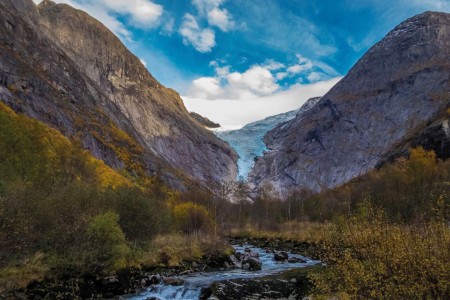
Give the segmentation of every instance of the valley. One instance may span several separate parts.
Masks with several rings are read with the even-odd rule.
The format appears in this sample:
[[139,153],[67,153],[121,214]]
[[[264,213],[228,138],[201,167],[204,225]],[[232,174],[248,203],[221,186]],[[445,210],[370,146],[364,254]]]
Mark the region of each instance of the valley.
[[[283,52],[272,43],[249,52],[227,48],[227,55],[217,55],[215,39],[252,32],[252,19],[243,14],[249,24],[231,21],[233,2],[193,0],[178,17],[171,9],[178,6],[151,0],[118,2],[3,0],[0,4],[0,299],[305,299],[450,299],[450,64],[450,12],[427,11],[409,16],[372,46],[366,46],[343,78],[331,65],[331,53],[310,59],[296,52],[284,63],[265,56],[263,49]],[[185,64],[177,70],[192,80],[201,68],[188,60],[199,55],[210,69],[180,93],[162,84],[149,70],[166,68],[171,84],[178,80],[166,55],[181,56]],[[240,121],[235,104],[258,101],[285,108],[282,114],[263,113],[266,117],[235,130],[222,130]],[[220,121],[187,109],[185,104],[198,98],[213,103],[233,103]],[[162,48],[153,61],[145,61],[129,50],[146,40],[149,53]],[[323,90],[332,75],[338,83],[331,89]],[[251,108],[260,115],[265,106]],[[249,62],[252,51],[259,60]],[[298,18],[282,18],[286,24]],[[237,58],[235,67],[225,64]],[[277,3],[282,9],[296,9]]]

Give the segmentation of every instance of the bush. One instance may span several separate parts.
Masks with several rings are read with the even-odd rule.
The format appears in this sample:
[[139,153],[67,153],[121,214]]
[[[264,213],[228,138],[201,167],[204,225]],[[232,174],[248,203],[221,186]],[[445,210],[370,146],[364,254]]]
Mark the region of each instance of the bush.
[[450,299],[450,229],[443,218],[445,210],[442,206],[436,209],[436,217],[427,223],[410,225],[395,225],[388,222],[384,213],[369,206],[362,206],[359,216],[342,219],[335,226],[326,239],[326,251],[325,260],[331,266],[327,271],[319,275],[312,275],[318,294],[330,296],[339,295],[343,297],[359,299]]
[[101,266],[108,270],[113,270],[125,267],[127,263],[127,258],[130,253],[130,249],[126,243],[125,236],[119,225],[119,217],[116,213],[108,212],[97,216],[89,223],[87,231],[89,242],[92,252],[93,263]]
[[197,205],[191,202],[180,204],[175,206],[173,212],[174,220],[177,229],[187,234],[193,233],[201,231],[209,231],[212,222],[207,211],[203,206]]

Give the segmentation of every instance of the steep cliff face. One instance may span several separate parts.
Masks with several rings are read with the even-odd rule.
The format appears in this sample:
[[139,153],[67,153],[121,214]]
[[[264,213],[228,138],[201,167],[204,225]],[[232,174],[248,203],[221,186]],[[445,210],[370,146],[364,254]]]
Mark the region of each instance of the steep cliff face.
[[176,177],[189,177],[203,182],[234,179],[236,175],[236,154],[226,144],[200,125],[192,120],[176,92],[163,86],[150,74],[137,57],[130,53],[117,37],[99,22],[88,15],[67,5],[57,4],[47,0],[37,6],[30,0],[5,0],[0,3],[0,48],[0,99],[15,109],[49,124],[58,129],[66,135],[78,140],[97,157],[114,167],[150,173],[160,172],[169,181],[177,181]]
[[[325,95],[314,108],[269,132],[264,139],[270,151],[257,161],[249,180],[257,187],[269,182],[282,195],[295,188],[307,188],[316,191],[337,186],[371,170],[391,156],[399,155],[407,145],[424,145],[429,148],[445,146],[449,137],[445,129],[448,119],[446,111],[450,105],[450,14],[427,12],[409,19],[398,26],[364,55],[342,80]],[[443,139],[427,144],[425,137]],[[437,130],[443,133],[429,134]]]

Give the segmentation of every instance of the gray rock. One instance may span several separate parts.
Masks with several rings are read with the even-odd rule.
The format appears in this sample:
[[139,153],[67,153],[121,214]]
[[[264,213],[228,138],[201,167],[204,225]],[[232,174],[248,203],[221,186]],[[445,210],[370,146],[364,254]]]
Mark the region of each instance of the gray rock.
[[184,179],[197,180],[205,183],[211,181],[217,182],[234,180],[237,172],[235,152],[224,142],[191,118],[178,93],[161,85],[148,71],[136,56],[131,53],[105,26],[87,14],[64,4],[56,4],[51,1],[44,1],[37,7],[32,0],[2,0],[0,4],[0,48],[0,99],[14,109],[39,120],[57,129],[70,138],[78,141],[95,156],[114,168],[123,168],[135,173],[159,174],[170,185],[182,188]]
[[177,286],[182,285],[184,282],[184,280],[180,278],[174,277],[167,277],[163,279],[164,284],[168,285]]
[[[399,25],[366,53],[340,82],[334,87],[311,109],[304,113],[297,115],[294,119],[275,128],[264,137],[269,150],[263,157],[258,159],[248,178],[255,190],[270,184],[276,192],[285,197],[293,189],[306,188],[315,191],[336,187],[372,170],[392,151],[401,148],[409,141],[420,134],[426,127],[442,117],[450,105],[450,73],[448,65],[450,54],[450,14],[427,12],[411,18]],[[439,134],[442,139],[449,139],[445,134]],[[436,145],[448,144],[434,141]]]
[[274,255],[274,260],[277,261],[283,261],[288,260],[289,256],[288,255],[285,251],[278,251],[280,252],[275,252]]
[[248,256],[242,260],[242,269],[247,270],[254,271],[261,270],[262,266],[262,262],[258,259],[257,258]]
[[288,260],[289,263],[306,263],[307,261],[301,258],[294,257],[290,257]]
[[195,120],[207,128],[217,128],[221,127],[221,125],[212,121],[209,119],[200,115],[200,114],[194,112],[190,112],[190,116]]

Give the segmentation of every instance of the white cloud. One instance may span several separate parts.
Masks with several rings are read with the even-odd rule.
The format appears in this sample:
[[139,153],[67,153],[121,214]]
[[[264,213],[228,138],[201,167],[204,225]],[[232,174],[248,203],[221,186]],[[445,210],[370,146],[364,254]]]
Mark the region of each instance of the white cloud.
[[217,62],[211,62],[211,65],[215,67],[216,77],[204,77],[194,80],[188,92],[190,97],[214,100],[225,97],[236,100],[245,99],[251,99],[271,94],[278,90],[280,87],[276,82],[275,78],[269,69],[256,65],[251,67],[244,72],[230,72],[230,66],[220,67]]
[[276,74],[276,79],[279,81],[285,79],[288,75],[288,73],[286,72],[280,72]]
[[224,3],[224,0],[192,0],[192,4],[196,7],[201,17],[205,17],[208,21],[209,25],[217,27],[221,30],[225,32],[231,30],[235,28],[235,23],[232,18],[231,14],[225,9],[219,7]]
[[311,97],[322,96],[342,78],[338,77],[328,80],[305,85],[298,84],[291,86],[288,90],[276,92],[276,93],[261,97],[238,101],[228,98],[224,98],[213,101],[207,100],[203,98],[188,97],[186,96],[182,97],[186,106],[189,111],[194,111],[219,123],[226,128],[235,128],[269,116],[297,109]]
[[235,72],[231,73],[227,75],[228,88],[232,95],[239,99],[244,99],[247,97],[251,97],[262,96],[271,94],[281,87],[275,82],[275,78],[269,70],[264,68],[260,66],[254,66],[249,69],[243,73]]
[[[154,3],[150,0],[129,0],[125,1],[121,0],[54,0],[54,2],[68,4],[78,9],[81,9],[100,21],[113,32],[120,37],[130,39],[132,35],[129,29],[127,29],[127,25],[143,29],[152,28],[158,25],[163,12],[163,6]],[[33,0],[38,5],[42,0]],[[118,17],[125,18],[125,21],[120,21]]]
[[314,72],[310,73],[307,77],[308,81],[312,82],[316,82],[324,79],[325,77],[326,79],[326,75],[320,72]]
[[216,96],[221,94],[223,91],[220,85],[219,80],[213,77],[202,77],[193,81],[191,88],[192,91],[191,94],[193,97],[207,99],[207,98]]
[[146,67],[147,67],[147,64],[145,60],[144,59],[140,59],[141,63]]
[[265,63],[261,65],[262,67],[272,71],[275,71],[280,69],[285,68],[285,65],[279,62],[275,61],[271,59],[270,59],[265,62]]
[[314,66],[313,62],[299,54],[297,54],[298,63],[294,65],[287,68],[287,72],[291,74],[289,75],[295,75],[299,74],[303,72],[310,71]]
[[215,32],[208,28],[200,28],[198,23],[194,16],[190,14],[186,14],[183,19],[183,22],[180,29],[180,33],[183,37],[183,43],[186,45],[191,45],[198,51],[203,53],[210,52],[215,45]]

